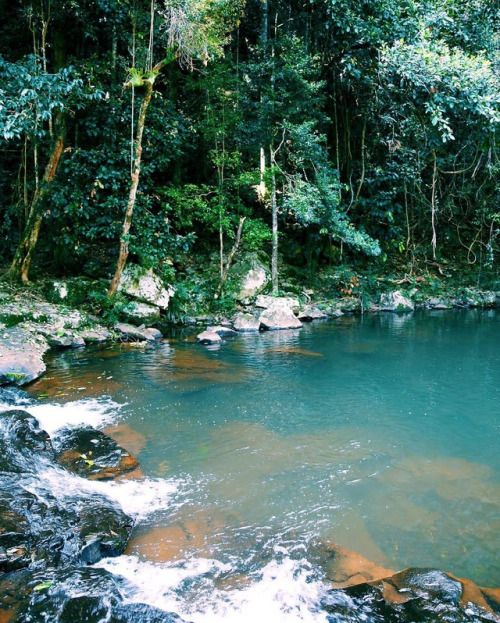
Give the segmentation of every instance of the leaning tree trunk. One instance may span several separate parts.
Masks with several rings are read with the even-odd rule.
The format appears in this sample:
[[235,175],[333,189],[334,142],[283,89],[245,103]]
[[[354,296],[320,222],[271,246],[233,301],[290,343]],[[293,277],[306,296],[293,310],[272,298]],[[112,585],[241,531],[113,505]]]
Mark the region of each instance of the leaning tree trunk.
[[111,297],[116,293],[129,253],[129,234],[132,222],[140,176],[142,155],[142,144],[147,112],[153,93],[153,83],[149,80],[144,81],[145,93],[141,105],[137,125],[134,154],[134,160],[132,169],[130,191],[121,234],[119,254],[114,275],[107,295]]
[[16,281],[20,281],[25,284],[29,282],[29,272],[32,259],[38,239],[41,226],[43,219],[43,200],[49,189],[51,183],[55,178],[60,160],[64,149],[64,143],[65,137],[64,128],[64,124],[61,124],[61,128],[53,146],[52,152],[48,163],[46,167],[40,188],[34,194],[29,211],[28,218],[20,241],[16,251],[11,265],[4,278]]

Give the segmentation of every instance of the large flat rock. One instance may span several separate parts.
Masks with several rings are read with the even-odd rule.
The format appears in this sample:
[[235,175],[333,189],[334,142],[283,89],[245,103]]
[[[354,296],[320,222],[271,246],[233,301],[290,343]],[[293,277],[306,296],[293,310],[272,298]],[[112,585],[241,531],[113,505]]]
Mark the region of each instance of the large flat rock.
[[43,336],[35,334],[23,328],[15,327],[0,331],[0,385],[7,384],[24,385],[40,377],[47,370],[42,357],[49,348],[49,344]]

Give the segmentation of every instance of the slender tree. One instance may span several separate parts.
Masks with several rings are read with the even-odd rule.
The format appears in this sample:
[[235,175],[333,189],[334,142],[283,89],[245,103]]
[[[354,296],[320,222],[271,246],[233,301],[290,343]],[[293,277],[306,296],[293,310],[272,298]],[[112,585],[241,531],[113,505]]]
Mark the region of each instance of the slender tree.
[[[209,0],[167,0],[165,6],[157,10],[155,0],[151,0],[149,42],[146,57],[146,66],[142,72],[133,67],[127,85],[144,88],[144,93],[140,108],[133,150],[134,154],[128,200],[121,232],[118,260],[108,293],[110,297],[116,293],[129,253],[129,234],[132,223],[140,177],[143,147],[143,139],[147,113],[153,96],[155,80],[166,65],[175,60],[182,66],[192,69],[197,60],[206,65],[213,57],[221,55],[229,32],[239,17],[243,5],[242,1],[223,0],[215,5]],[[155,21],[156,12],[159,14],[166,53],[163,59],[153,65]]]

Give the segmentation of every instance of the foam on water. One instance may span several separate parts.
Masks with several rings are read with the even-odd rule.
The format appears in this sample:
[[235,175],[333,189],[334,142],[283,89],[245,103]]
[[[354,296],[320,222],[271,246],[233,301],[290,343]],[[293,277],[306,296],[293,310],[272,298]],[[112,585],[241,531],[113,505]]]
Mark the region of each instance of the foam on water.
[[[259,620],[275,623],[326,623],[328,615],[317,606],[328,587],[322,582],[315,578],[310,564],[305,560],[293,560],[288,557],[278,557],[267,564],[258,572],[253,573],[243,580],[241,588],[236,587],[223,590],[216,588],[212,578],[220,573],[229,573],[231,567],[218,561],[202,558],[192,559],[170,564],[158,564],[142,561],[133,555],[101,560],[97,565],[127,580],[126,598],[131,602],[146,603],[164,610],[176,613],[195,623],[254,623]],[[190,582],[195,587],[189,595]]]
[[[116,414],[123,406],[107,397],[96,399],[86,399],[60,404],[54,403],[32,404],[25,402],[20,404],[24,410],[36,417],[42,427],[50,436],[60,428],[84,425],[100,428],[114,421]],[[0,412],[15,408],[12,404],[0,403]]]
[[106,496],[119,504],[125,513],[137,519],[141,519],[155,512],[172,508],[172,497],[178,489],[179,483],[173,480],[147,478],[139,480],[111,481],[90,481],[57,468],[47,467],[38,474],[39,478],[38,483],[32,484],[29,489],[35,494],[43,497],[44,490],[60,500],[83,493],[88,493]]

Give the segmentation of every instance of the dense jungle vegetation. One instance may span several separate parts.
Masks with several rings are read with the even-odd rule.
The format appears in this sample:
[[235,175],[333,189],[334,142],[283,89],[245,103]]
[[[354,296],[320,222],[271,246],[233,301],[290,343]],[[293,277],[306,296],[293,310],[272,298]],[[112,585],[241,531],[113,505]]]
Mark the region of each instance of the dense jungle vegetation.
[[344,274],[340,285],[356,288],[356,271],[379,275],[395,270],[409,279],[424,274],[443,275],[454,266],[469,267],[478,283],[495,274],[500,226],[496,132],[499,120],[499,8],[489,0],[0,0],[0,262],[7,278],[24,282],[42,275],[81,275],[106,279],[112,296],[127,259],[151,268],[177,288],[177,304],[204,296],[221,304],[232,293],[232,270],[241,258],[255,256],[271,270],[273,292],[293,283],[312,286],[323,276]]

